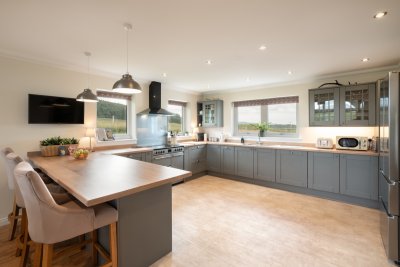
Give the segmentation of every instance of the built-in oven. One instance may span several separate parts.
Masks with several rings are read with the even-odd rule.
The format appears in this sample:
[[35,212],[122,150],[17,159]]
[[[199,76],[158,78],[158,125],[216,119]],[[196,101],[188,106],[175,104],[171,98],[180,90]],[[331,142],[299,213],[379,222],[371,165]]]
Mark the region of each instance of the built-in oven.
[[181,169],[185,168],[184,167],[184,147],[182,146],[175,146],[171,147],[153,148],[153,154],[152,163],[165,166],[170,167]]

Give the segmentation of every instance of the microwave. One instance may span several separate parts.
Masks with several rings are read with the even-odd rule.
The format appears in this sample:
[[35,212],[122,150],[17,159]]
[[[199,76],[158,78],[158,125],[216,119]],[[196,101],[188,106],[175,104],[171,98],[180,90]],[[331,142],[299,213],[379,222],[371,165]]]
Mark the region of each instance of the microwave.
[[368,150],[368,137],[347,136],[346,136],[337,136],[336,139],[336,149],[356,150]]

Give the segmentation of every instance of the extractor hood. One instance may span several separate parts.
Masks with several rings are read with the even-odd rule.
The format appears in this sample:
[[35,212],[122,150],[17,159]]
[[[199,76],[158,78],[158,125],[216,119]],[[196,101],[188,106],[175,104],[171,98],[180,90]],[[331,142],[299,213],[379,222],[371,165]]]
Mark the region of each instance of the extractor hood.
[[166,110],[161,108],[161,83],[153,81],[152,81],[149,86],[149,108],[140,112],[136,115],[156,115],[171,116],[176,115]]

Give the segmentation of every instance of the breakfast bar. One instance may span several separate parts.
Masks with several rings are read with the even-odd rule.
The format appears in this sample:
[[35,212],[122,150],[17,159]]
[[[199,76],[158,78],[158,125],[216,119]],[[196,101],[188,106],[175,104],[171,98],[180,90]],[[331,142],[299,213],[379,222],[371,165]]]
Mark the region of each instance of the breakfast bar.
[[[191,172],[157,165],[102,152],[95,152],[90,154],[87,160],[77,160],[67,156],[61,157],[42,157],[39,152],[29,152],[28,157],[31,162],[64,188],[84,205],[88,207],[107,202],[117,208],[119,216],[118,221],[118,260],[119,266],[148,266],[171,251],[172,247],[172,184],[187,177],[191,176]],[[106,247],[107,233],[105,233],[106,229],[101,229],[98,234],[100,243],[104,237],[103,243]]]

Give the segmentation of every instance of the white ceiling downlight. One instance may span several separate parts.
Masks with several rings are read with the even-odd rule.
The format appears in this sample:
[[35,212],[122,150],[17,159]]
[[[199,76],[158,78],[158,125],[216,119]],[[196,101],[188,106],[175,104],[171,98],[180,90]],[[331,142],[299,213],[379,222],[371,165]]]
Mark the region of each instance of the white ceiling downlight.
[[267,49],[268,48],[264,45],[261,45],[259,48],[259,50],[263,51]]
[[379,12],[375,15],[374,16],[373,18],[378,19],[379,19],[385,16],[386,14],[387,16],[387,11],[382,11],[384,12]]
[[371,60],[370,59],[366,57],[365,57],[364,58],[363,57],[361,61],[363,62],[367,62]]

